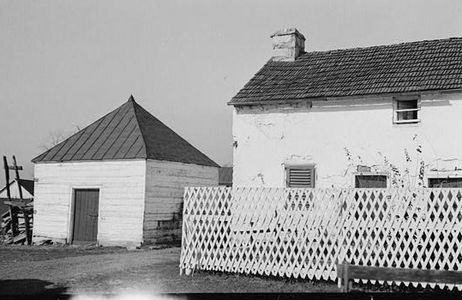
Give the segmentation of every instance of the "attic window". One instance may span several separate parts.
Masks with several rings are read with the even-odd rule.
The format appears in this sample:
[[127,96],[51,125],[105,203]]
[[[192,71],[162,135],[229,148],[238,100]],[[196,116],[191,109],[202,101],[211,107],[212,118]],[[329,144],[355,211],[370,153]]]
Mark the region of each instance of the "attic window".
[[286,166],[286,186],[293,188],[315,188],[315,169],[314,165],[307,165],[305,166]]
[[410,123],[416,123],[420,121],[419,115],[420,113],[420,100],[418,96],[410,96],[406,97],[398,97],[393,99],[394,121],[395,124]]

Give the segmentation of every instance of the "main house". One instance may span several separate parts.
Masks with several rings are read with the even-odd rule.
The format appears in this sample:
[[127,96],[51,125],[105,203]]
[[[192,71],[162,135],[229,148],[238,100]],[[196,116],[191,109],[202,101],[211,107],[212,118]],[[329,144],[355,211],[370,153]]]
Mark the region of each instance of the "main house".
[[134,247],[144,243],[170,242],[179,240],[181,232],[182,201],[185,186],[203,185],[208,186],[218,184],[218,165],[135,102],[131,96],[128,101],[59,144],[33,159],[35,164],[34,233],[34,242],[48,239],[68,243],[97,243],[101,245],[116,245]]
[[233,121],[234,157],[233,186],[306,187],[401,187],[405,186],[448,187],[462,187],[462,37],[339,50],[305,52],[305,37],[295,29],[285,29],[272,34],[274,55],[237,94],[228,104],[234,106]]

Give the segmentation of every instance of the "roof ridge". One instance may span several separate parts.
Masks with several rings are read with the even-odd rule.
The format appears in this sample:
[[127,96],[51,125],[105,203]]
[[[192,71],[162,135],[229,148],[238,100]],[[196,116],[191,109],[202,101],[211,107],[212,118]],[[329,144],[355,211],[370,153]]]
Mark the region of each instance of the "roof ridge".
[[[116,143],[117,139],[114,139],[111,144],[102,155],[102,157],[105,157],[108,152],[110,151],[112,146]],[[106,139],[104,143],[103,143],[98,147],[97,152],[99,151],[99,150],[103,145],[109,138],[109,136],[115,132],[117,127],[117,126],[113,128],[110,134]],[[132,110],[128,107],[122,118],[124,119]],[[129,125],[130,121],[130,118],[122,128],[122,132],[123,132],[125,128]]]
[[[189,142],[175,131],[140,105],[136,103],[135,108],[137,113],[143,113],[147,115],[149,119],[157,123],[156,125],[159,129],[163,127],[168,130],[168,133],[173,136],[176,141],[177,145],[186,145],[191,148],[191,152],[201,156],[200,163],[199,161],[177,160],[180,162],[192,164],[206,165],[210,166],[219,167],[219,165],[211,159],[205,154],[196,147]],[[149,132],[144,132],[143,127],[144,126],[140,126],[141,133],[146,147],[146,157],[149,159],[154,152],[159,151],[156,149],[151,149],[149,144],[152,144],[145,139],[149,136]],[[146,126],[150,126],[148,121],[143,123]],[[172,161],[173,160],[167,159],[157,159],[162,160]],[[145,128],[146,130],[149,128]],[[151,158],[156,159],[157,158]]]
[[140,121],[138,117],[137,108],[139,105],[135,100],[133,96],[134,95],[131,95],[128,101],[132,105],[135,121],[136,126],[138,129],[140,133],[144,147],[144,153],[143,157],[147,159],[149,151],[148,150],[148,146],[146,142],[146,137],[145,139],[144,133],[140,125]]
[[140,122],[138,114],[139,113],[143,110],[151,117],[155,119],[179,137],[184,140],[180,135],[179,135],[172,129],[163,122],[161,121],[146,110],[140,105],[133,100],[134,103],[132,103],[134,107],[135,115],[137,122],[137,126],[139,127],[143,141],[143,142],[145,146],[146,158],[148,158],[148,152],[149,154],[151,149],[150,149],[146,140],[146,138],[145,133],[141,127],[139,122]]
[[305,51],[299,58],[300,58],[307,54],[328,53],[346,51],[361,50],[377,48],[384,48],[397,46],[408,45],[426,42],[437,42],[453,40],[462,40],[462,37],[448,37],[450,38],[433,39],[429,39],[413,41],[403,42],[399,42],[388,44],[373,45],[367,46],[352,47],[348,48],[343,48],[324,50]]

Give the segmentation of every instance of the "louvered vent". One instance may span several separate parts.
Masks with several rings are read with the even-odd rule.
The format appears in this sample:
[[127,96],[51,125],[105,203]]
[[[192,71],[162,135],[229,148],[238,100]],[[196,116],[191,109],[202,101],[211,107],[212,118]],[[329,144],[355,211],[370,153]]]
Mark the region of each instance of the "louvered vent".
[[298,167],[299,168],[289,167],[291,168],[287,168],[287,186],[289,187],[300,188],[313,188],[314,186],[314,168],[312,167],[302,167],[304,168]]

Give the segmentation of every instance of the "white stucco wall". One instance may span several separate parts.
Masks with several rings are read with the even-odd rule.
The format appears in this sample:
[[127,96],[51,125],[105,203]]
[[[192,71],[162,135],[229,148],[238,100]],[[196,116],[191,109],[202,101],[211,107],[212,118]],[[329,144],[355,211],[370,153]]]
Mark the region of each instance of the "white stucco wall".
[[142,241],[142,232],[144,205],[146,166],[146,160],[125,160],[123,161],[70,162],[62,163],[39,163],[35,165],[34,227],[33,232],[35,241],[47,238],[68,242],[71,234],[71,204],[73,200],[73,189],[84,188],[99,188],[99,208],[97,240],[100,244],[107,245],[138,246]]
[[[425,176],[461,176],[460,171],[453,171],[457,168],[462,169],[462,94],[458,93],[421,95],[420,124],[393,124],[393,112],[392,97],[378,97],[321,101],[313,102],[312,107],[305,105],[290,106],[286,105],[258,106],[235,108],[233,118],[234,157],[233,186],[264,186],[281,187],[285,186],[285,165],[312,163],[316,164],[316,187],[345,187],[352,186],[354,181],[352,163],[373,166],[377,170],[386,170],[383,155],[402,172],[407,168],[410,172],[409,183],[415,183],[420,161],[424,161],[426,168]],[[353,159],[348,160],[344,147],[349,149]],[[406,148],[412,161],[406,163],[405,150]],[[419,144],[423,150],[420,155],[416,150]]]
[[148,243],[153,242],[161,242],[172,241],[172,239],[179,239],[181,234],[181,221],[177,219],[181,214],[184,190],[186,186],[218,186],[218,168],[185,163],[164,161],[148,160],[146,171],[146,197],[143,232],[144,241]]

